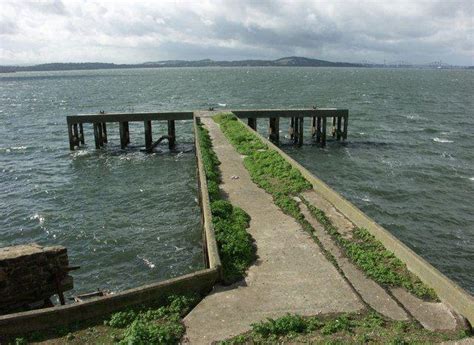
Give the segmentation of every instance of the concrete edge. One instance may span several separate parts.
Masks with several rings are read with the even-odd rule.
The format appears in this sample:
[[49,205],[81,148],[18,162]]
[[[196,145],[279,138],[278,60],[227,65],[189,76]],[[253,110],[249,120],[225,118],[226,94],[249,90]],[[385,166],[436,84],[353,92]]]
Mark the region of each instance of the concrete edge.
[[389,232],[365,214],[354,205],[328,186],[328,185],[315,176],[299,163],[289,156],[266,138],[250,127],[243,121],[239,119],[240,120],[245,125],[247,129],[255,133],[266,144],[272,149],[276,151],[289,163],[295,168],[299,170],[306,179],[313,185],[313,189],[327,200],[338,210],[357,226],[365,228],[389,250],[393,252],[400,260],[406,264],[408,269],[420,278],[420,280],[435,290],[441,300],[467,319],[474,326],[474,297],[469,294],[454,282],[448,278]]
[[222,267],[212,221],[212,215],[211,210],[206,176],[202,159],[202,155],[201,148],[198,136],[198,130],[197,125],[200,118],[194,115],[193,123],[195,142],[195,146],[197,163],[199,194],[199,198],[200,202],[204,235],[205,244],[204,245],[209,267],[212,268],[217,268],[220,275],[222,272]]
[[158,304],[166,302],[166,297],[171,294],[195,292],[202,294],[209,292],[217,281],[219,281],[219,272],[217,268],[209,268],[161,282],[146,285],[103,297],[96,298],[85,302],[17,313],[0,316],[0,336],[20,334],[69,324],[75,322],[98,317],[105,316],[111,313],[128,307],[139,306],[146,303],[154,302]]

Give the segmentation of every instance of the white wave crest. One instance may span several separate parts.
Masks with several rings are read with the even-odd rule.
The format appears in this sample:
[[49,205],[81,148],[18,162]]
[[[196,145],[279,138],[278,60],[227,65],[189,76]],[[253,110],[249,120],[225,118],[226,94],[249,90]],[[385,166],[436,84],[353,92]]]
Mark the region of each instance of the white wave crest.
[[453,143],[453,141],[451,140],[440,138],[436,137],[432,139],[433,141],[441,143]]

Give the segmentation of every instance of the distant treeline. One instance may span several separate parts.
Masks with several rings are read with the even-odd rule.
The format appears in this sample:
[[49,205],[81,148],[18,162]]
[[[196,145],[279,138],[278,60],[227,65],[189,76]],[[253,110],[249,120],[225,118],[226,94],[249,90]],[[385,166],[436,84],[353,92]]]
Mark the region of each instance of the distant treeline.
[[[226,61],[216,61],[208,59],[191,61],[181,60],[173,60],[149,62],[138,64],[93,63],[55,63],[41,64],[30,66],[0,66],[0,73],[4,73],[26,71],[51,71],[74,70],[114,69],[137,68],[153,68],[176,67],[364,67],[369,68],[373,67],[382,68],[440,68],[442,67],[419,65],[393,65],[371,64],[361,64],[342,62],[336,62],[300,57],[286,57],[275,60],[248,60]],[[452,66],[442,68],[468,68],[472,70],[473,66],[466,67]]]

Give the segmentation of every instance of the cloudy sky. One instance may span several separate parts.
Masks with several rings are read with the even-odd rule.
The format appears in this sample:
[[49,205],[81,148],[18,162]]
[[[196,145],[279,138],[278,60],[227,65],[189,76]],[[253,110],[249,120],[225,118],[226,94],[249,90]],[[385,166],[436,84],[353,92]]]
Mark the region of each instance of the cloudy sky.
[[474,0],[430,0],[426,1],[370,0],[298,0],[237,0],[151,1],[50,0],[40,1],[0,0],[0,64],[29,64],[51,62],[74,62],[93,61],[123,63],[133,63],[171,59],[201,59],[205,58],[230,60],[251,58],[270,59],[294,55],[338,61],[361,62],[406,61],[414,63],[423,63],[441,60],[451,64],[474,65]]

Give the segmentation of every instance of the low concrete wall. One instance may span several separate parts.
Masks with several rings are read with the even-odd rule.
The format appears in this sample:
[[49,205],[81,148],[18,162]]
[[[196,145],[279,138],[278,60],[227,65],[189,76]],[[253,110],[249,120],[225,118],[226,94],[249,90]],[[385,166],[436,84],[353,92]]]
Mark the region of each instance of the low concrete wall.
[[202,159],[202,155],[201,148],[198,136],[198,131],[197,124],[199,120],[199,117],[195,117],[193,121],[194,129],[195,145],[198,173],[199,193],[203,227],[204,232],[205,248],[204,248],[207,256],[208,262],[210,268],[217,268],[221,273],[221,262],[219,254],[212,221],[212,217],[206,176]]
[[257,134],[268,146],[276,151],[290,163],[294,167],[299,170],[306,179],[313,185],[313,189],[328,201],[358,227],[362,227],[366,229],[380,241],[388,250],[392,252],[402,261],[406,264],[409,270],[415,274],[426,284],[434,289],[442,301],[449,305],[456,311],[467,319],[474,326],[474,297],[469,294],[455,283],[440,272],[394,236],[387,230],[382,227],[335,191],[275,145],[258,133],[254,131],[244,122],[240,120],[249,130]]
[[203,294],[209,292],[219,279],[219,273],[217,268],[213,268],[203,270],[176,278],[131,289],[111,295],[90,300],[85,302],[43,309],[0,316],[0,336],[13,335],[64,325],[74,322],[107,315],[125,308],[150,303],[160,304],[165,302],[166,297],[171,294],[176,294],[194,292]]

